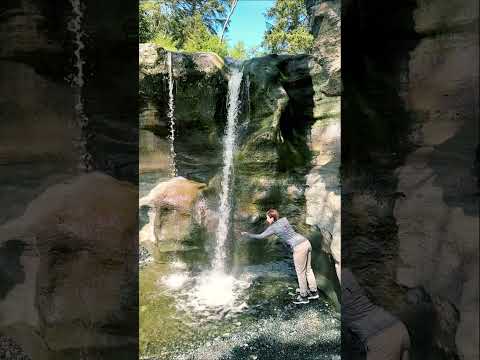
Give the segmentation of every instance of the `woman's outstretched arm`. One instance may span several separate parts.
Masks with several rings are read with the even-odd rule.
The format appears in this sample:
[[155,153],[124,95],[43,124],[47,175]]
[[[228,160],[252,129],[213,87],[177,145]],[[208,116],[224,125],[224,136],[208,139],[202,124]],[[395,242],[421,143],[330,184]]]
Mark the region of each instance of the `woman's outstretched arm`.
[[264,239],[270,236],[275,234],[274,229],[274,224],[271,224],[266,230],[259,234],[254,234],[246,232],[242,232],[242,235],[244,235],[250,238],[255,239]]

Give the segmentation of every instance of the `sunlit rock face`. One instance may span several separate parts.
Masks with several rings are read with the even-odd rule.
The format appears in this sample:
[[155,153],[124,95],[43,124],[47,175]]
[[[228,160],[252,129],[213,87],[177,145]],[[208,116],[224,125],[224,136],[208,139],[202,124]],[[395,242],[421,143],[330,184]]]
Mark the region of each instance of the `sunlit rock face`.
[[92,173],[74,178],[67,182],[52,186],[30,203],[23,215],[0,226],[2,263],[8,260],[11,264],[9,272],[2,272],[2,287],[0,302],[1,317],[0,328],[11,329],[15,339],[32,358],[50,358],[56,354],[94,351],[95,348],[106,346],[127,346],[133,339],[112,334],[104,329],[110,326],[127,328],[136,317],[136,313],[125,310],[132,305],[128,296],[129,284],[136,275],[136,267],[130,267],[134,262],[137,244],[137,228],[135,200],[137,196],[136,188],[130,184],[121,182],[100,173]]
[[310,225],[319,227],[327,232],[324,237],[323,246],[324,250],[332,255],[337,263],[341,263],[341,199],[339,178],[340,156],[340,121],[335,121],[325,124],[318,120],[312,128],[311,142],[310,145],[313,151],[317,154],[314,161],[313,166],[307,177],[307,188],[305,192],[306,202],[306,223]]
[[335,0],[331,1],[315,0],[305,0],[310,23],[311,32],[315,37],[313,55],[321,59],[328,73],[328,93],[339,95],[341,88],[341,1]]
[[[191,53],[187,54],[178,52],[173,54],[175,58],[173,61],[175,65],[173,69],[175,77],[178,78],[185,76],[191,76],[191,72],[194,71],[201,73],[207,76],[212,76],[225,70],[224,60],[215,53]],[[166,60],[167,51],[153,44],[146,43],[139,45],[139,64],[141,69],[140,76],[140,80],[144,79],[144,76],[159,74],[168,74],[168,64]]]
[[[317,61],[313,62],[311,73],[314,80],[315,98],[314,116],[316,120],[311,130],[309,146],[313,154],[312,168],[307,177],[307,189],[305,193],[306,200],[307,224],[319,226],[323,230],[329,233],[324,237],[323,248],[332,255],[337,263],[341,264],[341,212],[340,179],[339,173],[341,157],[341,128],[340,124],[341,112],[341,23],[340,15],[341,7],[341,1],[329,1],[307,0],[305,2],[309,16],[311,31],[315,38],[312,55]],[[318,64],[323,64],[321,72]],[[322,77],[327,81],[321,81]]]

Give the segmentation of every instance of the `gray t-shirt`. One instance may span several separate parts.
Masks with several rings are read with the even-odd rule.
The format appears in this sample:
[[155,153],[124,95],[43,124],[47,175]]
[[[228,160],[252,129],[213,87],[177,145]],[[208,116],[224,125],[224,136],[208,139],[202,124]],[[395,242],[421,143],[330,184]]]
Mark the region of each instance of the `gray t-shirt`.
[[307,240],[305,237],[295,232],[295,231],[286,218],[280,218],[280,219],[271,224],[265,231],[260,234],[255,234],[247,233],[247,236],[254,239],[263,239],[273,235],[277,236],[292,249],[297,245]]
[[343,268],[341,274],[342,302],[342,322],[356,334],[364,344],[368,337],[372,336],[389,327],[394,324],[399,320],[391,314],[380,307],[372,303],[365,294],[363,290],[356,280],[354,276],[348,268]]

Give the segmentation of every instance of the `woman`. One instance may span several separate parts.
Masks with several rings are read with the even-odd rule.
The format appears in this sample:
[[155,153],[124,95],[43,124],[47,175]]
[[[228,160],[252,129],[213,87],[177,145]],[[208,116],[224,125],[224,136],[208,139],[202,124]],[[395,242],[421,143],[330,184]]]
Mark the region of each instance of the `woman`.
[[349,268],[343,268],[341,285],[342,291],[342,324],[356,336],[363,345],[363,349],[367,360],[408,360],[410,351],[410,339],[408,331],[402,321],[382,308],[374,304],[370,301],[352,273]]
[[265,231],[260,234],[253,234],[246,232],[242,232],[241,234],[250,238],[257,239],[263,239],[273,235],[277,236],[290,247],[293,253],[293,258],[299,285],[299,293],[293,302],[296,304],[308,304],[310,299],[318,299],[319,297],[315,277],[311,265],[311,256],[312,248],[309,240],[300,234],[296,233],[285,217],[279,219],[279,212],[275,209],[269,209],[266,215],[266,219],[269,226]]

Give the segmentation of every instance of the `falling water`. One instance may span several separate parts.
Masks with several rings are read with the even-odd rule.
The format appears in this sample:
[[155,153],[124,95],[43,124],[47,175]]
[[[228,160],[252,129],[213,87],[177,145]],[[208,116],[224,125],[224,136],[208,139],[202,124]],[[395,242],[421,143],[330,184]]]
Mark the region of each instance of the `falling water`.
[[246,123],[248,124],[250,120],[251,113],[250,98],[250,75],[247,73],[245,84],[246,93],[245,98],[246,96],[247,108],[247,118]]
[[174,91],[173,68],[172,56],[172,52],[168,52],[168,60],[169,82],[169,109],[168,116],[170,120],[170,133],[169,137],[170,141],[170,162],[171,176],[174,177],[178,174],[177,173],[175,161],[176,155],[174,147],[175,133],[175,114]]
[[219,213],[220,215],[219,222],[216,234],[217,244],[214,265],[214,269],[223,271],[225,255],[225,241],[228,233],[231,210],[230,191],[230,187],[233,170],[233,158],[236,145],[236,140],[237,120],[240,104],[240,89],[243,73],[240,69],[234,69],[229,81],[228,86],[228,112],[227,123],[223,145],[223,175],[221,185],[221,192]]
[[222,175],[219,214],[220,214],[218,227],[216,233],[216,250],[212,269],[196,275],[183,271],[176,271],[162,279],[163,284],[176,293],[182,293],[187,289],[189,302],[182,301],[177,304],[178,311],[193,311],[203,313],[209,309],[216,309],[208,315],[221,317],[227,312],[240,312],[247,308],[246,300],[248,296],[241,296],[250,285],[251,281],[250,275],[235,277],[225,272],[225,244],[228,233],[231,214],[231,191],[233,175],[233,160],[236,146],[237,128],[237,120],[241,104],[240,97],[243,72],[234,67],[228,85],[228,104],[227,123],[223,143],[223,170]]
[[76,142],[81,158],[79,166],[82,171],[89,171],[92,167],[92,159],[87,150],[86,133],[89,120],[84,111],[84,107],[82,98],[82,94],[84,83],[84,66],[85,62],[82,57],[82,50],[86,47],[83,41],[84,33],[82,29],[83,13],[82,5],[80,0],[69,0],[72,7],[73,16],[68,25],[69,32],[71,31],[74,37],[73,41],[74,43],[74,73],[72,76],[72,83],[75,88],[74,95],[76,117],[75,118],[75,124],[80,130],[80,136]]

